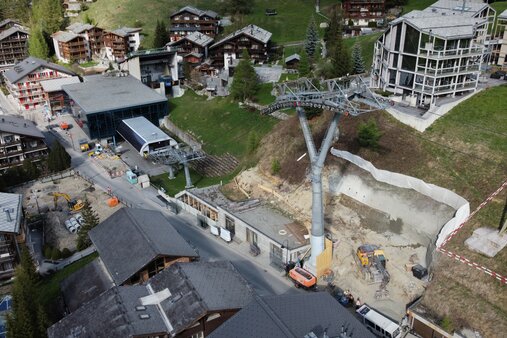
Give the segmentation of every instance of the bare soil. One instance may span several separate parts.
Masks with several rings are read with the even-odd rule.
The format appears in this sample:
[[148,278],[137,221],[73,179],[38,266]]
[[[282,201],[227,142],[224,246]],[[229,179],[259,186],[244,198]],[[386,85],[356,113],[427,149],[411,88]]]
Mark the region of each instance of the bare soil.
[[69,232],[65,227],[64,222],[78,213],[70,211],[64,198],[60,197],[57,202],[57,207],[55,211],[53,192],[68,193],[72,199],[88,199],[94,211],[96,211],[100,221],[104,220],[121,207],[121,205],[111,208],[107,206],[106,201],[109,197],[104,191],[98,190],[88,182],[77,176],[74,176],[52,182],[44,183],[38,182],[18,188],[15,192],[24,194],[23,205],[26,212],[27,216],[37,214],[39,209],[41,214],[46,216],[45,240],[47,244],[60,249],[67,248],[75,251],[77,235]]

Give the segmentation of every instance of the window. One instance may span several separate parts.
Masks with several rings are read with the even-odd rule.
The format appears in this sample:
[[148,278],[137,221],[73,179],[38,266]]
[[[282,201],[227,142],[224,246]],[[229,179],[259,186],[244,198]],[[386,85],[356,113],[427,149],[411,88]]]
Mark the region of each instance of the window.
[[231,234],[235,234],[235,220],[226,215],[225,218],[225,227]]
[[194,334],[189,338],[204,338],[204,333],[205,332],[201,331],[199,332]]
[[417,54],[418,48],[419,35],[419,31],[418,31],[411,26],[410,25],[406,25],[405,35],[404,48],[404,52],[408,53]]
[[251,230],[247,228],[246,231],[247,236],[247,240],[250,244],[254,244],[257,245],[257,233],[256,233]]

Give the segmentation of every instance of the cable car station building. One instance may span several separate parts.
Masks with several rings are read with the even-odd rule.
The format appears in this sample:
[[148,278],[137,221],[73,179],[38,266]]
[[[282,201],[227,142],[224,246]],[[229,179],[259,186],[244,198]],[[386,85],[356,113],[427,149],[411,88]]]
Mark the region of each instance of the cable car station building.
[[125,73],[118,72],[83,77],[85,82],[61,86],[70,99],[73,115],[83,124],[83,129],[91,139],[101,139],[114,137],[118,126],[122,120],[142,116],[155,125],[158,126],[161,119],[168,114],[168,105],[166,97],[147,87],[140,81]]

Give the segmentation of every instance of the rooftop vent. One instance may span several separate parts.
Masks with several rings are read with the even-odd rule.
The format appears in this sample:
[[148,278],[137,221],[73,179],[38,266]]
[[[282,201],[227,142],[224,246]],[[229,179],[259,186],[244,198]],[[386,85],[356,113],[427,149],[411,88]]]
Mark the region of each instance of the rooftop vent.
[[142,306],[136,306],[136,311],[142,311],[146,310],[146,307],[141,305]]
[[146,314],[142,314],[138,316],[140,317],[138,318],[145,320],[150,318],[150,315]]
[[12,222],[12,218],[10,212],[11,214],[11,210],[7,208],[4,208],[3,211],[5,212],[7,221],[10,222]]

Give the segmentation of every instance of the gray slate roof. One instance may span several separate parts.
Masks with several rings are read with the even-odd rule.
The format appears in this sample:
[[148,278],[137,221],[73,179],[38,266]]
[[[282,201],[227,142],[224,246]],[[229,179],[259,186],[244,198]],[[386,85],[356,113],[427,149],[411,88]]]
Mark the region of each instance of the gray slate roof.
[[64,301],[69,311],[72,312],[76,310],[84,304],[94,299],[101,294],[114,286],[114,285],[112,280],[100,257],[72,274],[61,282],[60,285]]
[[1,192],[0,195],[0,232],[14,233],[18,234],[20,231],[20,227],[22,216],[22,194],[5,193]]
[[301,58],[299,54],[295,53],[296,54],[293,54],[285,58],[285,63],[287,63],[294,60],[300,61]]
[[143,29],[141,28],[136,28],[122,27],[115,30],[111,31],[110,32],[119,36],[125,37],[132,33],[139,32]]
[[214,48],[238,36],[243,34],[254,39],[259,41],[263,43],[267,43],[271,39],[272,33],[264,29],[252,24],[246,26],[241,29],[234,32],[228,35],[222,39],[211,46],[210,48]]
[[453,13],[461,15],[469,16],[473,16],[477,14],[484,9],[488,5],[482,1],[469,1],[471,0],[465,2],[465,7],[463,8],[464,0],[438,0],[426,8],[425,7],[424,11],[429,12],[435,12],[435,11],[440,13],[445,12],[449,15],[453,15]]
[[76,22],[66,27],[66,30],[71,31],[74,33],[79,34],[83,32],[91,29],[95,27],[94,25],[84,23],[80,23]]
[[62,86],[62,88],[77,105],[87,114],[105,111],[145,105],[155,103],[167,102],[167,98],[146,86],[142,82],[131,76],[100,75],[84,76],[84,82]]
[[174,46],[179,44],[185,40],[187,40],[193,43],[202,47],[206,47],[207,46],[213,42],[213,39],[210,37],[197,31],[195,31],[189,34],[188,34],[179,40],[177,41],[172,42],[167,45],[172,46]]
[[190,245],[176,230],[160,212],[141,209],[122,208],[90,231],[89,235],[106,267],[117,285],[121,285],[123,283],[157,257],[162,256],[185,257],[198,257],[197,253]]
[[269,338],[281,338],[288,337],[301,338],[312,331],[318,337],[322,337],[326,328],[329,337],[340,337],[342,324],[350,337],[372,338],[376,337],[357,319],[346,309],[342,306],[327,292],[319,292],[263,297],[258,297],[252,302],[232,317],[210,334],[208,338],[254,338],[258,337]]
[[[141,335],[147,332],[152,333],[164,332],[166,329],[157,307],[153,305],[144,307],[144,310],[136,310],[136,307],[141,305],[140,298],[150,294],[145,286],[136,285],[138,286],[130,286],[114,287],[104,293],[62,319],[48,329],[48,338],[123,338]],[[143,320],[139,317],[144,314],[150,317]]]
[[179,263],[173,265],[151,278],[147,283],[156,293],[167,288],[174,297],[168,299],[161,304],[165,313],[176,333],[180,332],[194,323],[205,314],[212,311],[241,309],[253,299],[254,292],[243,277],[239,273],[230,262],[223,261],[205,262]]
[[16,64],[13,68],[8,70],[3,73],[3,75],[9,82],[13,84],[17,82],[22,79],[29,74],[42,67],[51,69],[56,71],[74,76],[77,74],[64,67],[41,59],[30,56],[26,59]]
[[70,31],[59,31],[54,33],[50,36],[53,38],[57,41],[65,43],[72,41],[72,40],[77,38],[80,37],[80,36]]
[[0,41],[1,41],[6,38],[17,32],[20,32],[28,35],[30,33],[25,29],[24,28],[17,26],[13,26],[15,27],[11,27],[4,31],[0,32]]
[[210,17],[213,18],[218,18],[218,14],[216,12],[209,10],[201,10],[192,6],[186,6],[171,15],[171,17],[172,17],[179,14],[184,12],[188,12],[198,16],[200,17],[205,15]]
[[20,116],[10,115],[0,115],[0,131],[20,135],[24,135],[36,138],[44,139],[44,136],[40,130],[36,126],[33,121],[26,120]]
[[19,22],[15,20],[9,19],[5,19],[1,21],[0,22],[0,29],[10,23],[16,24],[19,25]]
[[[122,338],[137,335],[144,335],[167,334],[171,337],[188,328],[205,315],[215,309],[220,310],[232,310],[244,307],[253,300],[253,292],[248,284],[230,262],[194,262],[190,263],[176,263],[151,278],[146,285],[114,287],[81,307],[48,329],[49,338],[73,337],[71,338],[95,337]],[[147,304],[146,297],[162,291],[168,292],[169,297],[161,300],[159,305]],[[135,308],[142,304],[141,298],[144,298],[144,308]],[[139,315],[149,315],[149,318],[143,319]]]
[[497,16],[499,17],[497,18],[502,19],[507,19],[507,9],[505,10]]

